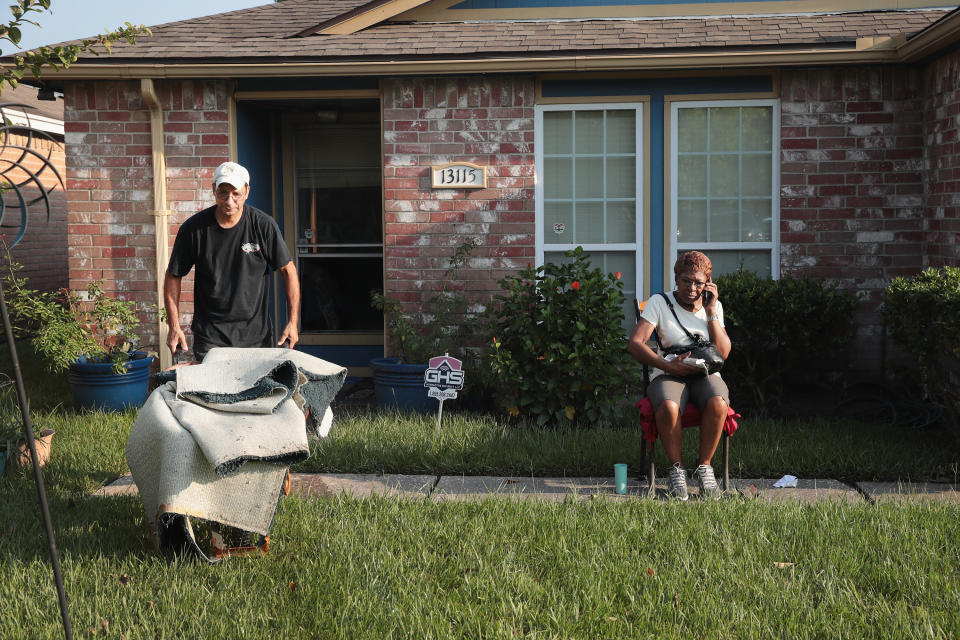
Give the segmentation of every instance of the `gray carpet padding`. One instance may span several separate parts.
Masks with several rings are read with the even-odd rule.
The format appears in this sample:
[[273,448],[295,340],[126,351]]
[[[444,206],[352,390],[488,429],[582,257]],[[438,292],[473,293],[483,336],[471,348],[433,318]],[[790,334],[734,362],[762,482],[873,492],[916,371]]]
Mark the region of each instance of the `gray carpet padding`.
[[[179,517],[200,518],[264,535],[270,531],[287,467],[309,457],[308,428],[305,413],[310,413],[310,432],[323,436],[330,427],[329,404],[347,377],[345,368],[293,350],[213,348],[201,364],[176,369],[176,382],[168,382],[154,391],[140,410],[127,444],[127,461],[154,531]],[[164,541],[158,531],[158,542]]]

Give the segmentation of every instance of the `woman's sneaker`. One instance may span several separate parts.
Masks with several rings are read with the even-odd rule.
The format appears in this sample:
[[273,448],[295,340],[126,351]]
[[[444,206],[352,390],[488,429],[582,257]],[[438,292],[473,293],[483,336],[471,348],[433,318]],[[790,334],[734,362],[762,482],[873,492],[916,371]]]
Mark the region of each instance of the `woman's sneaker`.
[[678,462],[673,465],[669,472],[668,489],[672,497],[676,498],[682,501],[688,501],[688,495],[686,477],[686,471]]
[[697,479],[700,491],[701,497],[708,498],[716,498],[720,496],[720,491],[714,473],[712,466],[704,464],[697,466],[692,475]]

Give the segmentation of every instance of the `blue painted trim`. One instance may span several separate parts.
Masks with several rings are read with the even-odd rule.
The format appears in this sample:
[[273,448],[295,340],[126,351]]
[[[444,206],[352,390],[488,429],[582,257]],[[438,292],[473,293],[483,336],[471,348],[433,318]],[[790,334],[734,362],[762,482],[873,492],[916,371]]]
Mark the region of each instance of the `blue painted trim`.
[[664,178],[664,139],[664,105],[663,94],[652,96],[649,103],[650,115],[650,226],[649,230],[650,246],[650,295],[662,291],[665,230],[664,213],[665,209]]
[[383,346],[379,345],[298,345],[297,349],[314,356],[347,367],[370,367],[370,359],[383,357]]
[[770,75],[719,77],[661,78],[642,79],[619,78],[550,80],[546,79],[542,81],[542,97],[547,98],[590,97],[668,94],[695,94],[759,92],[773,92],[773,80]]
[[664,6],[710,4],[736,4],[742,2],[770,2],[770,0],[738,0],[734,3],[729,0],[672,0],[667,3],[662,0],[465,0],[465,1],[447,8],[452,10],[465,9],[504,9],[554,7],[632,6]]
[[[239,102],[236,109],[238,139],[237,144],[238,162],[249,170],[251,177],[251,192],[247,203],[269,214],[277,221],[282,234],[284,223],[282,213],[282,189],[276,192],[281,196],[279,211],[273,211],[273,194],[278,185],[272,184],[273,164],[274,160],[271,156],[271,136],[275,135],[272,111],[255,107],[246,103]],[[286,305],[281,303],[279,313],[274,313],[271,320],[278,335],[286,323]],[[268,306],[272,314],[277,307],[275,300],[282,295],[282,287],[279,291],[271,277],[268,299]]]

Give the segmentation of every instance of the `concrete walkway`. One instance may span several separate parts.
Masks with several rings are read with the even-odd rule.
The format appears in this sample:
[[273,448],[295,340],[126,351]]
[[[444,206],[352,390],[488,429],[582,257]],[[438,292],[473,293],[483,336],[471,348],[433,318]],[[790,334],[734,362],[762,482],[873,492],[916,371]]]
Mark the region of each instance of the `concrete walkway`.
[[[358,497],[381,495],[413,499],[428,499],[448,501],[477,500],[492,496],[526,500],[547,500],[560,501],[570,497],[579,500],[588,500],[603,496],[613,499],[626,500],[649,496],[647,484],[631,477],[625,496],[614,493],[613,478],[551,478],[529,477],[407,475],[347,474],[296,474],[292,475],[292,494],[308,497],[328,497],[343,493]],[[906,500],[932,500],[960,504],[960,486],[944,483],[928,483],[862,482],[850,484],[831,479],[800,479],[796,488],[774,488],[775,479],[737,479],[731,479],[731,492],[749,498],[772,502],[838,500],[851,503],[864,501],[879,502]],[[95,493],[99,496],[136,494],[137,489],[130,475],[125,475]],[[666,478],[657,478],[654,498],[667,499]],[[692,498],[696,499],[698,491],[694,485],[690,491]]]

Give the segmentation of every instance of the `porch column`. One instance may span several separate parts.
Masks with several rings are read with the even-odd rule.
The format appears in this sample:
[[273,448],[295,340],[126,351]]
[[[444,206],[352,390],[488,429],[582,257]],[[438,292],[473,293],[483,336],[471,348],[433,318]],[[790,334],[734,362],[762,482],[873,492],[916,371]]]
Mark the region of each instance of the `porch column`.
[[156,283],[158,314],[158,323],[157,328],[160,368],[164,369],[172,365],[172,357],[166,346],[168,327],[160,312],[164,308],[163,285],[168,254],[168,216],[172,213],[167,207],[166,178],[166,165],[163,128],[163,112],[155,91],[153,79],[144,77],[141,81],[142,97],[150,112],[153,173],[153,197],[154,209],[150,211],[154,218]]

